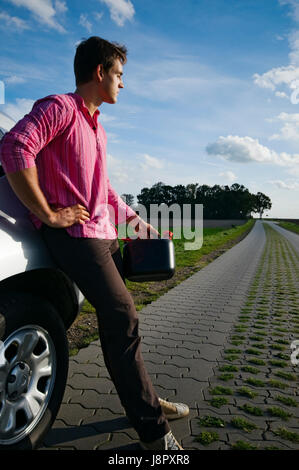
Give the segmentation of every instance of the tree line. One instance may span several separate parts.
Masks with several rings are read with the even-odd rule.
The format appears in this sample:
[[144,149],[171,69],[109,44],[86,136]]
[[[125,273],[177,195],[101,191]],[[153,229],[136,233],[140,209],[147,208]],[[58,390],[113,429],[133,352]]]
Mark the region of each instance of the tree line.
[[[270,198],[261,192],[254,194],[250,193],[248,189],[242,185],[235,183],[230,186],[224,186],[216,185],[212,186],[195,184],[179,185],[173,186],[167,185],[162,182],[158,182],[150,188],[145,187],[141,189],[141,193],[137,195],[137,203],[145,206],[148,211],[150,210],[150,204],[165,205],[170,206],[177,203],[181,208],[185,204],[190,204],[192,214],[192,206],[194,211],[195,204],[203,204],[203,215],[204,219],[244,219],[251,218],[253,213],[258,213],[262,217],[265,210],[271,209],[272,205]],[[134,206],[134,196],[130,194],[122,194],[121,196],[128,205]]]

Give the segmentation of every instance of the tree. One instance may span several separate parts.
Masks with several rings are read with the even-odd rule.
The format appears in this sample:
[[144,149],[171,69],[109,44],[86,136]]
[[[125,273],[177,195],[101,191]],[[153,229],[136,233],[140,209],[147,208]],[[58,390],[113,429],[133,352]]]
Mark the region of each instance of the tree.
[[253,198],[253,212],[258,213],[260,214],[260,218],[262,218],[262,216],[265,210],[270,210],[272,206],[272,204],[270,198],[264,194],[260,192],[258,192]]
[[259,212],[261,218],[264,211],[272,207],[270,198],[262,193],[252,194],[242,185],[235,183],[230,187],[217,185],[212,186],[204,185],[199,186],[198,183],[193,184],[170,186],[159,181],[150,188],[143,188],[137,197],[138,203],[144,205],[148,211],[151,204],[166,205],[178,204],[182,209],[184,204],[191,204],[191,218],[194,217],[196,204],[203,204],[203,213],[204,219],[246,219],[251,217],[251,212]]
[[132,206],[134,203],[134,196],[131,194],[127,194],[125,193],[121,195],[121,197],[125,203],[129,206]]

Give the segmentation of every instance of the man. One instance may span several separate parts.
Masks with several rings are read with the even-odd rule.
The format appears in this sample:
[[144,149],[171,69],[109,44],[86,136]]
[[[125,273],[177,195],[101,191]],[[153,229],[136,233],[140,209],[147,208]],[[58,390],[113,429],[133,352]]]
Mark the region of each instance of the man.
[[111,186],[107,173],[106,162],[106,135],[98,120],[99,112],[98,107],[103,103],[116,103],[119,91],[124,87],[122,79],[123,66],[126,62],[126,48],[98,37],[91,37],[78,45],[75,55],[74,68],[77,89],[74,93],[48,96],[37,101],[32,110],[3,139],[0,152],[0,157],[8,179],[15,193],[30,211],[30,216],[37,229],[40,229],[51,254],[56,263],[76,284],[96,310],[99,324],[99,334],[105,363],[130,422],[139,435],[142,448],[152,450],[177,450],[182,449],[170,430],[168,419],[186,416],[190,410],[186,405],[169,403],[159,398],[153,388],[141,355],[137,313],[131,296],[126,288],[116,228],[110,220],[113,214],[115,224],[134,221],[135,227],[141,235],[158,236],[158,232],[135,213],[120,197]]

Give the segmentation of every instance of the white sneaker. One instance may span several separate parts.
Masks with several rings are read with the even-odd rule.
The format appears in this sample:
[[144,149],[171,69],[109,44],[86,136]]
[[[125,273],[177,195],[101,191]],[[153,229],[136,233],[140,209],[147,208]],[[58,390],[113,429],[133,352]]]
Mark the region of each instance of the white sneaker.
[[151,442],[144,442],[140,441],[140,446],[141,446],[143,450],[184,450],[175,438],[171,431],[169,431],[166,435],[159,439]]
[[167,419],[168,420],[172,420],[184,417],[188,415],[189,413],[189,408],[186,404],[180,403],[175,403],[169,402],[160,398],[159,397],[159,401],[163,411]]

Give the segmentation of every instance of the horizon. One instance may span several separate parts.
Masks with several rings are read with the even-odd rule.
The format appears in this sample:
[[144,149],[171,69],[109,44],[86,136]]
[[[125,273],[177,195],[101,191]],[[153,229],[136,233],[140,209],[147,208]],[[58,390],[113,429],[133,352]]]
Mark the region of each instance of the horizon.
[[74,92],[73,60],[76,46],[83,38],[95,35],[124,44],[128,47],[128,61],[124,68],[124,87],[115,106],[104,104],[100,107],[100,120],[108,136],[107,159],[108,173],[111,183],[119,194],[132,194],[136,200],[142,188],[149,187],[160,181],[167,185],[189,184],[230,186],[235,183],[245,186],[252,193],[262,192],[271,198],[272,209],[264,213],[264,218],[298,219],[299,165],[299,154],[297,150],[299,139],[299,0],[241,0],[237,2],[194,0],[150,0],[146,2],[131,0],[90,0],[87,6],[78,1],[44,0],[5,0],[0,7],[0,25],[2,40],[0,56],[0,81],[5,84],[4,99],[0,103],[0,127],[11,126],[5,116],[17,121],[27,113],[37,99],[52,94]]

